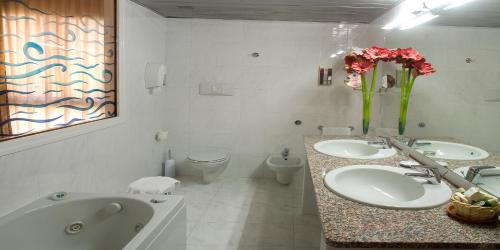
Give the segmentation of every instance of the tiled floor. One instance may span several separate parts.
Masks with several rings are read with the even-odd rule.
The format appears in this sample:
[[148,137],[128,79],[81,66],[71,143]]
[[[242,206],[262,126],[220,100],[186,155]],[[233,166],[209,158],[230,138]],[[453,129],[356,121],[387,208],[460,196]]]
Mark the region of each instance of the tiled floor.
[[243,178],[231,179],[227,178],[218,180],[213,183],[206,185],[200,183],[199,178],[193,177],[181,177],[181,186],[177,194],[184,195],[187,204],[188,236],[188,250],[315,250],[319,249],[320,235],[320,226],[317,216],[305,216],[300,214],[301,190],[293,187],[280,185],[274,179],[255,179]]

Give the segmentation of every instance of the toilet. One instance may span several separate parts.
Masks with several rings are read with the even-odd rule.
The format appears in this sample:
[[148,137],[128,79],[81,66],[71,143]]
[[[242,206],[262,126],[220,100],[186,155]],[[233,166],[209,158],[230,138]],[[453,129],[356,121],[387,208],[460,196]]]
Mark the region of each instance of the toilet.
[[215,178],[223,172],[227,166],[229,162],[230,158],[229,156],[223,153],[217,152],[196,152],[190,154],[187,158],[187,160],[193,168],[200,170],[202,173],[202,180],[204,184],[208,184],[212,182]]

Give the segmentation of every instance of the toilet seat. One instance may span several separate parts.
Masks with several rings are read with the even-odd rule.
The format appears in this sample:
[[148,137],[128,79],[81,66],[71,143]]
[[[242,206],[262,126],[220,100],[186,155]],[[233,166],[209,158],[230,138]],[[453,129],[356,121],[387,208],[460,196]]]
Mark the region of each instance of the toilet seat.
[[213,152],[198,152],[196,153],[191,153],[187,158],[191,161],[197,163],[218,163],[223,162],[227,160],[227,155],[223,153]]

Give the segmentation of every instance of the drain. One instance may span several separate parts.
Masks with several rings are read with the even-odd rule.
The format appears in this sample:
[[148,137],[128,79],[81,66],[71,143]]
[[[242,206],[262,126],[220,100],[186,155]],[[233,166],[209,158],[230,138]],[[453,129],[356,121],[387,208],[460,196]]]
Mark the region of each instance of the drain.
[[141,223],[137,223],[134,228],[135,232],[137,233],[142,230],[142,229],[144,226],[145,225]]
[[80,233],[84,226],[84,223],[81,221],[77,221],[70,224],[65,227],[65,232],[70,235],[74,235]]

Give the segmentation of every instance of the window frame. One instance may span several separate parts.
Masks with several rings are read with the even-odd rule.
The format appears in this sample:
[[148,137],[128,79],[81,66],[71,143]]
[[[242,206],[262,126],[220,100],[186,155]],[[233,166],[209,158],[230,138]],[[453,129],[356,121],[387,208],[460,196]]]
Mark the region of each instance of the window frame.
[[57,142],[71,138],[124,124],[127,120],[127,112],[125,102],[124,84],[122,83],[122,79],[126,79],[124,76],[125,72],[124,67],[124,59],[122,51],[125,51],[125,43],[122,38],[125,34],[124,30],[125,24],[126,3],[122,2],[125,0],[116,0],[115,4],[116,12],[116,22],[118,27],[116,36],[117,46],[116,60],[117,64],[116,66],[117,76],[116,82],[117,96],[117,116],[115,117],[99,120],[68,127],[57,129],[4,141],[0,142],[0,157]]

